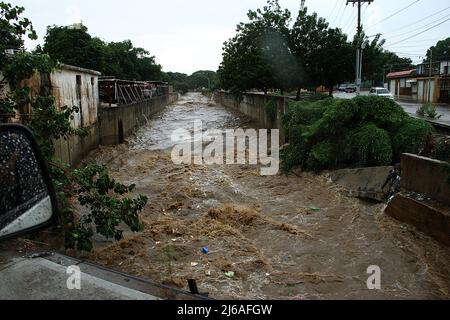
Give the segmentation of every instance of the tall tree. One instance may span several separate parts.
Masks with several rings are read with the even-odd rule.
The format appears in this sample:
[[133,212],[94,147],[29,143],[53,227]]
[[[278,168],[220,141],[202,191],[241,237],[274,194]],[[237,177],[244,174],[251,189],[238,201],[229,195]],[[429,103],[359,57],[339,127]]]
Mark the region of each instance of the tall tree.
[[450,60],[450,37],[440,41],[434,46],[433,46],[427,50],[426,58],[424,62],[430,62],[431,52],[433,53],[433,61],[437,61]]
[[80,67],[102,71],[105,67],[104,43],[100,39],[91,37],[86,26],[80,25],[79,26],[69,27],[51,26],[47,28],[47,33],[45,37],[45,43],[43,47],[43,51],[48,54],[54,59],[62,63],[78,66]]
[[297,83],[302,86],[316,87],[322,85],[328,86],[331,96],[334,85],[351,79],[354,69],[352,53],[351,47],[347,40],[347,36],[339,29],[330,29],[328,24],[325,19],[318,17],[316,13],[309,15],[306,8],[300,10],[296,21],[291,31],[291,45],[299,65],[303,66],[304,73],[301,73]]
[[237,35],[233,38],[224,44],[223,61],[219,68],[218,74],[222,85],[225,89],[230,89],[236,91],[243,91],[254,88],[259,89],[267,93],[269,88],[278,88],[283,89],[289,85],[290,77],[291,72],[285,69],[288,64],[290,49],[288,45],[289,25],[291,17],[289,10],[282,10],[277,0],[268,0],[267,5],[262,9],[248,12],[249,23],[240,23],[237,27]]
[[10,3],[0,2],[0,70],[6,64],[6,49],[22,49],[24,44],[23,36],[27,35],[32,41],[38,38],[30,20],[22,16],[25,9],[19,6],[12,6]]
[[90,35],[87,28],[82,25],[65,27],[52,26],[47,29],[47,34],[45,38],[45,43],[42,50],[56,60],[60,62],[100,71],[102,74],[128,80],[159,80],[163,77],[161,72],[162,68],[156,61],[155,57],[150,55],[148,51],[142,48],[134,47],[130,40],[106,43],[99,39]]

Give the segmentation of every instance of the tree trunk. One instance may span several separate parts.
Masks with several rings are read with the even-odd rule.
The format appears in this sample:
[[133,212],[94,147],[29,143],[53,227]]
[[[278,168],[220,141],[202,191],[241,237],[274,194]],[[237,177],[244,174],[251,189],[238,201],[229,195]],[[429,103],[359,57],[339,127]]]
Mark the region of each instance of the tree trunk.
[[333,87],[331,86],[329,90],[329,96],[332,97],[333,97]]
[[296,98],[297,101],[301,100],[300,99],[301,92],[301,88],[298,88]]

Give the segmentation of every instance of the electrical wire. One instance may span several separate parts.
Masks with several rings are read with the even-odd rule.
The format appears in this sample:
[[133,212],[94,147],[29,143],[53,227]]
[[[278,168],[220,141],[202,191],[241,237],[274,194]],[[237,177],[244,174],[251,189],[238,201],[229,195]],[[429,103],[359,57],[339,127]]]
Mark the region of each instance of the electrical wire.
[[431,30],[441,25],[442,25],[447,22],[450,21],[450,18],[446,20],[425,30],[409,37],[408,37],[405,39],[392,43],[391,43],[387,46],[393,46],[397,44],[402,43],[410,39],[414,38]]
[[338,20],[340,16],[339,14],[342,10],[342,9],[345,4],[345,3],[346,2],[342,1],[340,6],[339,7],[339,8],[334,18],[332,23],[330,24],[334,26],[337,21]]
[[393,34],[391,33],[396,33],[401,30],[403,30],[410,27],[415,25],[423,21],[427,20],[432,17],[442,13],[450,9],[450,6],[446,8],[430,15],[422,19],[418,20],[411,24],[406,25],[400,28],[397,28],[396,30],[384,33],[382,34],[384,35]]
[[372,28],[377,25],[378,25],[383,22],[388,20],[402,12],[406,10],[417,3],[421,1],[422,0],[416,0],[407,6],[395,12],[389,16],[383,19],[367,28],[365,29],[367,30]]
[[[422,29],[434,24],[443,20],[450,17],[450,14],[447,15],[431,22],[425,25],[402,34],[394,35],[391,39],[391,40],[394,39],[405,36],[417,31],[422,30]],[[385,35],[384,33],[383,36]]]

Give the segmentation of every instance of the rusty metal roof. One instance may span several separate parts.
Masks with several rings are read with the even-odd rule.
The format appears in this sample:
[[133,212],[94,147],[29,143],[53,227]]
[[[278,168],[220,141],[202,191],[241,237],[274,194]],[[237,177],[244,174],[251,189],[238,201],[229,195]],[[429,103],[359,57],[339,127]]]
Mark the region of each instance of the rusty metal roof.
[[389,73],[387,76],[387,78],[393,79],[394,78],[402,78],[412,76],[415,74],[416,70],[414,69],[410,70],[395,72]]
[[63,69],[77,72],[90,74],[98,76],[99,76],[102,74],[98,71],[92,70],[75,66],[59,63],[58,66],[59,69]]

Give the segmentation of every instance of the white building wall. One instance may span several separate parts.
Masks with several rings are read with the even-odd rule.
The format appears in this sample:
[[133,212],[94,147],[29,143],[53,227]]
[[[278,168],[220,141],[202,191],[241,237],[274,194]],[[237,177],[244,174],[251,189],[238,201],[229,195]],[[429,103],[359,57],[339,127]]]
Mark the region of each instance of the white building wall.
[[[443,74],[445,74],[445,67],[448,66],[450,67],[450,61],[441,61],[440,66],[440,72],[441,76]],[[449,72],[450,74],[450,69]]]
[[[72,122],[73,128],[88,127],[97,122],[98,118],[99,95],[98,94],[98,76],[93,74],[69,70],[63,68],[54,71],[51,75],[51,82],[56,102],[57,107],[60,111],[65,106],[71,107],[76,106],[80,107],[80,112],[76,114]],[[80,85],[77,84],[77,75],[81,81]]]

